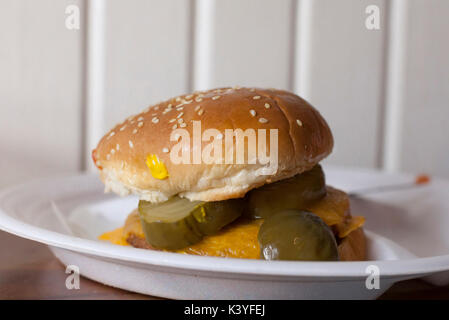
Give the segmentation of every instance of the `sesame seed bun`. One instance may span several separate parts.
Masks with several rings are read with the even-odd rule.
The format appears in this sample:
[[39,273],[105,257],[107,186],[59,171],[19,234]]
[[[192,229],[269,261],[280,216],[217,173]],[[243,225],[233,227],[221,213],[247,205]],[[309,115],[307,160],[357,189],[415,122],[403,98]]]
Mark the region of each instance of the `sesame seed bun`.
[[[141,113],[130,117],[116,126],[103,137],[93,152],[93,158],[100,171],[100,176],[106,187],[106,191],[112,191],[122,195],[132,193],[138,195],[141,199],[153,202],[163,202],[175,194],[192,200],[213,201],[242,197],[251,189],[296,175],[310,169],[331,152],[333,145],[333,137],[327,124],[317,110],[299,96],[289,92],[271,89],[229,88],[222,88],[177,97],[152,106]],[[278,129],[278,155],[277,170],[266,176],[269,164],[249,164],[226,163],[224,151],[222,155],[222,164],[211,163],[189,164],[174,164],[170,158],[170,150],[179,142],[169,140],[173,130],[180,128],[185,129],[193,137],[193,121],[201,121],[201,132],[212,127],[224,133],[226,129],[263,129],[267,129],[267,154],[270,154],[269,129]],[[165,166],[169,176],[162,179],[153,177],[146,163],[148,155],[155,155]],[[188,150],[192,159],[199,151],[195,147]],[[203,141],[201,145],[203,150],[211,141]],[[248,153],[244,153],[247,160]]]

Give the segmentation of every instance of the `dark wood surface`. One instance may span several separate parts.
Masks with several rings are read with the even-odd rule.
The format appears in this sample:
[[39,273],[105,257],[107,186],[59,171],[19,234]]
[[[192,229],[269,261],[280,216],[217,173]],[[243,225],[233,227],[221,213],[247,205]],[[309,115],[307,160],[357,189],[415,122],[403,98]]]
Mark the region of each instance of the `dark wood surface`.
[[[63,266],[52,254],[46,246],[38,243],[20,238],[0,231],[0,299],[159,299],[155,297],[146,296],[110,287],[81,277],[79,290],[68,290],[65,285],[67,275]],[[436,287],[420,280],[411,280],[398,283],[388,290],[381,298],[386,299],[449,299],[449,287]]]

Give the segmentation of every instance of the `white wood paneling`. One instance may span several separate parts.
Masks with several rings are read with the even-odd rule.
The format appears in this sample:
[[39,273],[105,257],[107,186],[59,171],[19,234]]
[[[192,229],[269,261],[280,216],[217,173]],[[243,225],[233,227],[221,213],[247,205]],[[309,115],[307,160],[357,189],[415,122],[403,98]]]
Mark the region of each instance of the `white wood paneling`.
[[[335,145],[334,151],[327,161],[331,163],[357,166],[376,167],[380,165],[382,107],[383,103],[384,49],[387,14],[384,0],[344,0],[340,1],[324,0],[300,0],[298,7],[297,37],[295,91],[312,103],[325,117],[334,133]],[[380,10],[380,30],[368,30],[365,26],[365,21],[368,16],[365,10],[368,5],[377,5]]]
[[[328,162],[351,166],[382,167],[392,170],[430,173],[449,177],[449,59],[449,2],[445,0],[339,0],[92,0],[88,2],[88,24],[83,0],[2,0],[0,8],[0,187],[24,179],[60,172],[80,170],[89,160],[88,155],[104,132],[130,114],[158,101],[187,91],[235,84],[293,89],[317,107],[328,121],[334,132],[336,147]],[[79,5],[81,12],[81,31],[71,31],[64,26],[67,5]],[[380,30],[369,30],[365,27],[366,7],[375,4],[380,8]],[[87,103],[84,107],[84,85],[87,85]],[[87,66],[83,55],[87,45]]]
[[385,117],[384,136],[383,169],[390,171],[396,171],[399,167],[399,150],[401,146],[402,113],[404,92],[404,81],[406,46],[406,36],[408,21],[408,11],[407,0],[398,0],[391,3],[389,7],[389,31],[387,47],[386,73],[385,82]]
[[27,179],[62,172],[79,170],[81,165],[81,119],[82,85],[83,27],[79,30],[68,30],[65,26],[66,15],[65,10],[68,5],[78,5],[83,14],[83,1],[75,0],[65,0],[61,1],[45,0],[36,1],[28,0],[2,0],[0,4],[0,167],[0,187]]
[[195,64],[194,85],[195,89],[204,89],[224,86],[241,85],[282,88],[286,89],[290,87],[290,70],[292,47],[293,18],[295,13],[293,10],[295,1],[289,0],[228,0],[224,1],[216,0],[201,0],[196,2],[195,26]]
[[102,127],[105,131],[131,114],[137,112],[158,101],[188,91],[191,29],[190,28],[190,1],[180,0],[132,0],[128,1],[116,0],[107,0],[105,4],[105,14],[104,67],[104,123]]
[[85,64],[85,77],[86,81],[85,102],[85,111],[83,119],[85,126],[84,146],[85,152],[84,167],[92,171],[96,169],[90,156],[91,152],[96,146],[103,135],[105,130],[104,117],[106,111],[104,98],[105,92],[105,13],[105,6],[106,0],[95,0],[88,1],[86,11],[87,29],[85,43],[86,47]]
[[392,69],[388,95],[390,98],[387,104],[388,126],[385,139],[389,147],[385,156],[385,164],[388,169],[415,172],[424,172],[449,177],[449,23],[449,0],[434,0],[428,1],[410,0],[401,2],[400,6],[394,7],[397,16],[402,18],[403,24],[392,24],[392,33],[400,35],[403,47],[391,46],[392,56],[403,65],[399,68],[390,63]]

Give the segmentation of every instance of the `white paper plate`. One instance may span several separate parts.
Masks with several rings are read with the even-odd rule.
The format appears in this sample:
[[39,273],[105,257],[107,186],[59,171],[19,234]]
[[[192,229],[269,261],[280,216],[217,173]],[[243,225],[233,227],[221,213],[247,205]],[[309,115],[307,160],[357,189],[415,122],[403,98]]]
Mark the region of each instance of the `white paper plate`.
[[[80,175],[35,181],[0,192],[0,229],[20,236],[47,244],[59,260],[66,265],[77,265],[84,276],[115,287],[156,296],[186,299],[304,299],[366,299],[378,297],[395,282],[412,278],[423,277],[436,284],[448,284],[449,278],[449,182],[434,179],[430,185],[408,190],[377,194],[363,200],[355,198],[352,202],[352,212],[367,217],[366,227],[370,262],[309,262],[269,261],[192,256],[118,246],[96,240],[97,235],[122,225],[126,216],[136,205],[137,199],[132,197],[124,198],[103,194],[103,186],[96,175]],[[336,168],[326,168],[327,182],[334,186],[349,191],[367,187],[413,181],[413,177],[402,175],[391,175],[374,171]],[[366,282],[370,264],[376,266],[380,272],[380,289],[367,289]]]

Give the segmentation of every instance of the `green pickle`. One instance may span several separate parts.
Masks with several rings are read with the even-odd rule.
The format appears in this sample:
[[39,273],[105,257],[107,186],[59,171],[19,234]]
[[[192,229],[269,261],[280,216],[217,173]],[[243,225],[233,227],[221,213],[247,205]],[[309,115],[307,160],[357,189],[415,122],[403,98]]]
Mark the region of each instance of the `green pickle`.
[[339,261],[338,250],[336,240],[330,228],[325,224],[323,220],[313,213],[299,210],[286,210],[277,213],[264,220],[259,230],[258,237],[261,253],[261,258],[267,260],[288,260],[311,261]]
[[324,197],[326,193],[324,174],[320,165],[316,165],[312,169],[290,178],[266,185],[251,191],[246,195],[247,205],[245,211],[245,216],[252,218],[267,218],[277,212],[288,209],[305,209],[308,204]]
[[141,200],[138,209],[146,239],[149,244],[155,248],[173,250],[181,249],[199,242],[206,235],[212,235],[218,232],[222,228],[236,219],[242,214],[244,206],[243,199],[234,199],[212,202],[192,201],[183,198],[173,197],[167,201],[159,204],[153,204],[149,202]]

